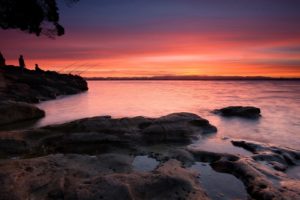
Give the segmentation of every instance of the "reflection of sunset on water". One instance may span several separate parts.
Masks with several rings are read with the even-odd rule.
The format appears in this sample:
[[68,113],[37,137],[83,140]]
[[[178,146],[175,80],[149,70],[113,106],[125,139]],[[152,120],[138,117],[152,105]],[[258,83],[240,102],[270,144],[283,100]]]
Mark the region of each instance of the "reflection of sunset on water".
[[[279,144],[296,148],[299,144],[300,139],[298,133],[300,119],[298,113],[300,112],[299,108],[300,100],[299,82],[286,81],[89,81],[89,91],[85,93],[56,100],[42,103],[38,106],[47,111],[47,117],[40,121],[38,126],[55,123],[61,123],[65,121],[87,117],[103,115],[111,115],[114,117],[125,117],[140,116],[157,117],[171,113],[178,112],[189,112],[198,114],[205,118],[218,127],[218,134],[209,136],[210,137],[220,139],[224,137],[236,138],[240,138],[263,142]],[[262,108],[262,118],[258,120],[247,120],[236,118],[222,118],[211,113],[212,110],[232,105],[254,105]]]

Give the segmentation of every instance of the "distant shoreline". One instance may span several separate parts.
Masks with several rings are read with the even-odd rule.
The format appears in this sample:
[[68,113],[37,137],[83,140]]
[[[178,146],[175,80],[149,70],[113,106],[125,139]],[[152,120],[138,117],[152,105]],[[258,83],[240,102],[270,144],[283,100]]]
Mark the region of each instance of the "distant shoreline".
[[168,77],[160,76],[158,77],[89,77],[85,77],[86,80],[91,81],[300,81],[300,78],[285,78],[265,77],[245,77],[225,76],[221,77],[213,76],[170,76]]

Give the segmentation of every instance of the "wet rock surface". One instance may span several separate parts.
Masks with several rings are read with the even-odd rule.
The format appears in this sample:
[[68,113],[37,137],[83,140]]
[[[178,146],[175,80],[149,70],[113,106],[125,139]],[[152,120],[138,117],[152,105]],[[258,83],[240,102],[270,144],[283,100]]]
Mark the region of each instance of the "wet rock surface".
[[60,74],[55,72],[49,71],[36,71],[24,69],[22,72],[20,68],[12,66],[6,66],[0,68],[0,101],[6,100],[10,100],[31,103],[37,103],[41,101],[53,99],[60,95],[65,95],[76,94],[88,90],[87,82],[79,76],[64,74]]
[[196,149],[188,149],[195,157],[196,160],[210,163],[213,169],[219,172],[232,174],[243,182],[249,195],[254,199],[270,200],[273,199],[300,199],[300,180],[289,177],[284,173],[282,172],[296,165],[299,165],[300,157],[299,158],[300,151],[286,148],[277,147],[265,144],[257,143],[246,141],[231,141],[235,145],[244,148],[254,153],[252,156],[245,156],[229,154],[209,152]]
[[[203,200],[208,199],[205,193],[197,182],[194,173],[182,168],[179,162],[175,160],[170,160],[160,166],[152,172],[139,173],[131,171],[129,159],[118,155],[102,155],[93,157],[78,155],[64,155],[58,154],[49,156],[31,159],[17,160],[12,160],[5,162],[0,162],[0,180],[3,186],[0,189],[1,194],[0,199],[17,199],[70,199],[74,200],[78,199],[82,200],[107,199],[194,199]],[[117,172],[111,168],[118,168]]]
[[[159,118],[150,118],[142,117],[113,119],[107,116],[83,119],[60,125],[49,126],[38,129],[21,132],[8,132],[0,136],[0,153],[7,158],[0,160],[0,183],[5,186],[0,189],[1,199],[58,199],[121,199],[169,199],[209,199],[198,182],[196,173],[184,168],[183,163],[186,159],[193,160],[192,154],[184,150],[171,150],[165,155],[145,149],[150,145],[164,144],[183,145],[198,135],[207,134],[216,129],[206,120],[196,115],[189,113],[175,113]],[[150,171],[143,171],[134,170],[133,163],[137,155],[146,155],[158,160],[155,168]],[[160,128],[148,129],[152,126],[159,126]],[[19,157],[15,160],[8,159],[12,157]],[[154,138],[149,139],[152,133]]]
[[25,103],[10,101],[0,101],[0,126],[3,125],[15,123],[17,122],[41,118],[45,116],[45,112],[42,110],[32,105]]
[[231,106],[223,108],[214,110],[213,113],[218,114],[225,117],[235,117],[250,118],[254,118],[252,119],[258,118],[261,116],[261,112],[259,108],[250,106]]
[[78,120],[60,125],[48,126],[38,129],[21,132],[11,132],[0,138],[0,141],[4,139],[12,141],[15,140],[19,142],[23,141],[27,148],[27,151],[34,155],[39,154],[41,155],[53,153],[78,153],[95,154],[114,151],[120,151],[137,152],[142,146],[146,146],[152,144],[166,144],[170,143],[181,144],[188,144],[199,135],[212,133],[216,132],[216,128],[206,120],[196,115],[189,113],[176,113],[158,118],[153,118],[139,117],[114,119],[108,116],[89,118]]
[[[217,172],[231,174],[241,181],[245,187],[250,199],[300,199],[299,179],[292,178],[286,174],[289,169],[299,165],[300,152],[292,149],[254,142],[233,140],[232,145],[243,148],[253,153],[246,155],[219,153],[201,150],[188,145],[203,135],[214,133],[217,129],[205,119],[191,113],[174,113],[163,117],[155,118],[139,117],[114,119],[109,116],[97,117],[82,119],[59,125],[55,125],[19,132],[10,132],[0,133],[0,183],[4,186],[0,188],[0,199],[81,199],[137,199],[209,199],[198,178],[202,174],[191,169],[196,163],[207,163]],[[143,160],[148,162],[149,167],[141,165]]]

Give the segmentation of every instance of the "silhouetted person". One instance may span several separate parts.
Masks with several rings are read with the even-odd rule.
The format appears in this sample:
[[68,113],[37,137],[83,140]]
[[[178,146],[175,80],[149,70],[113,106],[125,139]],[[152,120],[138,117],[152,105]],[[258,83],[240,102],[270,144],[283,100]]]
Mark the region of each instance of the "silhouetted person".
[[0,53],[0,67],[5,66],[6,66],[5,59],[1,52]]
[[44,71],[40,69],[38,64],[35,64],[35,71],[40,72]]
[[20,55],[19,60],[19,65],[22,71],[26,66],[25,67],[25,62],[23,56],[24,55]]

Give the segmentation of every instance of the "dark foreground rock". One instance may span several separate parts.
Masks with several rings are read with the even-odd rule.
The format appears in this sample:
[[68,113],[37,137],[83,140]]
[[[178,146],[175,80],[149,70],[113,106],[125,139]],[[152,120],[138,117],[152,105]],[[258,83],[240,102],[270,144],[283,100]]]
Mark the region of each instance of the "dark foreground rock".
[[[285,172],[294,167],[299,166],[300,152],[296,150],[264,144],[245,141],[232,141],[233,145],[244,148],[254,154],[246,156],[205,151],[186,146],[196,139],[200,139],[207,134],[215,132],[216,128],[206,120],[194,114],[188,113],[176,113],[157,118],[138,117],[114,119],[108,116],[89,118],[78,120],[63,124],[44,127],[37,129],[19,132],[1,132],[0,138],[0,200],[39,199],[45,200],[56,199],[92,200],[97,199],[195,199],[200,200],[208,198],[197,179],[200,175],[190,168],[197,162],[208,162],[215,171],[232,174],[242,181],[251,199],[270,200],[289,200],[300,199],[300,182]],[[153,167],[139,170],[138,165],[135,161],[137,157],[154,159],[156,163]]]
[[25,103],[9,101],[0,101],[0,126],[2,125],[11,124],[17,122],[41,118],[45,116],[45,112],[42,110],[32,105]]
[[48,100],[53,99],[60,95],[65,95],[76,94],[88,90],[87,83],[82,77],[74,75],[66,74],[60,74],[55,72],[49,71],[36,71],[24,69],[22,72],[20,68],[12,66],[0,67],[0,100],[9,100],[25,102],[30,103],[36,103],[40,101]]
[[257,118],[261,116],[261,112],[259,108],[248,106],[228,106],[230,107],[220,108],[222,109],[217,109],[213,111],[215,114],[219,114],[223,116],[230,117],[235,117],[252,118]]
[[[93,157],[78,155],[54,155],[38,158],[22,160],[12,160],[4,163],[0,163],[0,181],[2,185],[0,188],[0,199],[22,200],[25,199],[63,199],[70,200],[121,199],[186,199],[204,200],[208,199],[205,193],[197,182],[196,174],[181,167],[180,163],[175,160],[171,160],[165,163],[152,172],[141,173],[132,171],[130,165],[130,160],[119,157],[122,162],[116,163],[114,155],[105,155]],[[110,165],[118,167],[118,164],[122,166],[117,173],[111,169]]]
[[220,172],[232,174],[243,182],[249,194],[253,199],[268,200],[287,200],[300,199],[300,179],[295,179],[282,172],[299,164],[300,158],[300,151],[263,144],[244,141],[233,141],[232,143],[235,145],[249,150],[255,154],[251,156],[245,156],[211,152],[194,149],[188,149],[194,156],[196,160],[204,162],[209,162],[213,169]]
[[[24,153],[38,154],[61,153],[82,153],[95,154],[114,151],[126,151],[137,152],[142,145],[157,144],[163,144],[170,143],[187,144],[199,136],[216,132],[216,128],[206,120],[194,114],[188,113],[176,113],[158,118],[151,118],[141,117],[114,119],[108,116],[82,119],[60,125],[49,126],[38,129],[21,132],[8,133],[5,135],[0,136],[0,140],[7,140],[21,142],[25,144]],[[17,148],[12,145],[11,149]],[[4,155],[8,152],[2,152]]]
[[241,147],[255,154],[252,158],[257,161],[262,161],[267,162],[276,170],[280,171],[284,171],[290,167],[288,166],[293,166],[297,165],[300,159],[300,152],[296,150],[288,148],[273,146],[275,145],[261,144],[263,143],[244,141],[232,141],[232,144],[236,146]]
[[[175,113],[159,118],[151,118],[141,117],[114,119],[107,116],[83,119],[60,125],[50,126],[23,132],[8,132],[0,134],[0,155],[7,158],[0,160],[0,199],[20,200],[25,199],[62,199],[83,200],[106,199],[188,199],[202,200],[209,199],[201,187],[197,179],[198,174],[182,167],[184,160],[189,159],[192,163],[193,157],[188,151],[174,149],[169,151],[167,156],[147,150],[151,145],[176,145],[181,146],[201,135],[216,131],[215,127],[210,125],[208,121],[196,115],[189,113]],[[160,163],[153,171],[141,172],[133,169],[133,161],[136,155],[146,155],[156,158]],[[7,159],[12,157],[17,157],[20,159]]]

